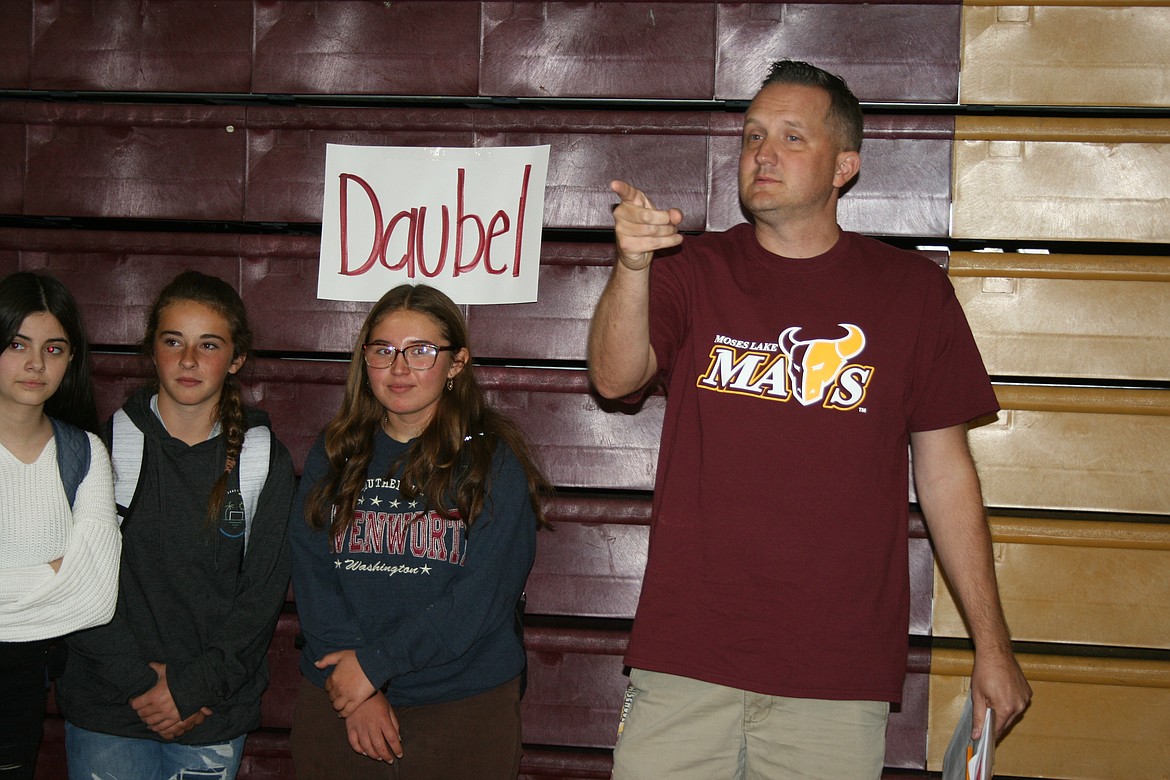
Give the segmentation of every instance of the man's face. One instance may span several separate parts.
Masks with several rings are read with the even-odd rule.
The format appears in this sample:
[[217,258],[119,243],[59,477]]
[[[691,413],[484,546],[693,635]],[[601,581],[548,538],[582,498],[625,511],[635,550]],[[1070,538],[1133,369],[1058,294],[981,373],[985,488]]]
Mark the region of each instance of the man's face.
[[839,138],[828,120],[829,94],[820,88],[799,85],[775,84],[762,88],[746,112],[739,165],[739,195],[746,209],[758,219],[778,218],[782,219],[826,210],[835,215],[834,191],[845,184],[856,172],[856,165],[850,163],[853,157],[859,163],[858,153],[841,151]]

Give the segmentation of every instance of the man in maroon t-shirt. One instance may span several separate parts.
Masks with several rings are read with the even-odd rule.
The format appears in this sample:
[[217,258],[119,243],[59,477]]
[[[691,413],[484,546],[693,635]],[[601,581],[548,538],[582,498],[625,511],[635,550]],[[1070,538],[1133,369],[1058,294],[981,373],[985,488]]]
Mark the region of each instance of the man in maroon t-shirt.
[[745,114],[738,194],[754,223],[682,242],[678,209],[657,209],[639,189],[615,180],[618,260],[594,315],[589,342],[590,375],[601,395],[627,397],[662,382],[668,393],[655,491],[650,556],[627,659],[632,684],[615,757],[614,778],[875,778],[881,775],[889,702],[898,700],[905,664],[908,599],[906,558],[907,448],[912,452],[916,488],[939,558],[967,617],[976,649],[972,686],[976,713],[995,708],[997,736],[1023,712],[1032,693],[1015,660],[999,600],[980,488],[965,436],[968,421],[998,409],[977,349],[945,274],[925,259],[839,229],[836,211],[840,190],[858,174],[863,121],[859,103],[840,78],[801,62],[777,62]]

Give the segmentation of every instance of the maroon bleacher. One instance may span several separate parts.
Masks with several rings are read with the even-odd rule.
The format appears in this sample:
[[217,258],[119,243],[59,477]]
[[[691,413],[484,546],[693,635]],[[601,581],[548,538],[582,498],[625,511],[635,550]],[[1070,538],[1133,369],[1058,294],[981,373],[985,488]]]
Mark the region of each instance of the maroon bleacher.
[[[685,231],[721,229],[743,221],[733,185],[743,103],[753,94],[769,61],[783,55],[817,61],[845,75],[864,102],[947,107],[958,101],[959,2],[906,2],[450,2],[111,0],[100,3],[8,3],[0,36],[0,149],[0,271],[45,270],[65,280],[82,305],[93,343],[105,349],[93,361],[104,415],[152,375],[148,359],[131,353],[156,290],[183,268],[195,267],[236,284],[249,308],[260,352],[241,372],[250,400],[267,410],[297,465],[340,401],[347,356],[368,305],[315,299],[325,143],[490,147],[513,144],[550,144],[539,303],[466,308],[481,378],[492,401],[522,424],[560,493],[548,505],[556,530],[541,533],[527,597],[528,688],[523,704],[525,749],[522,778],[606,778],[623,689],[622,657],[640,589],[663,398],[651,395],[637,411],[599,398],[588,386],[583,361],[588,320],[612,262],[609,179],[627,177],[659,203],[683,209]],[[866,233],[928,240],[948,235],[952,117],[944,112],[904,109],[867,114],[864,170],[842,205],[842,224]],[[910,517],[911,651],[903,703],[890,721],[886,777],[921,777],[925,762],[933,558],[921,519]],[[263,728],[249,737],[241,780],[292,778],[287,734],[298,681],[295,603],[290,599],[270,647],[272,682],[263,702]],[[65,778],[61,720],[49,716],[38,778]]]
[[[724,229],[743,221],[732,172],[738,152],[741,119],[734,113],[599,111],[449,108],[302,108],[168,105],[164,106],[67,104],[14,101],[0,104],[0,156],[12,170],[0,195],[0,207],[14,214],[100,218],[307,223],[321,222],[325,144],[464,146],[550,145],[544,227],[576,230],[611,228],[609,180],[623,177],[637,184],[657,203],[682,209],[684,230]],[[866,121],[866,163],[840,209],[845,228],[883,235],[946,236],[949,216],[951,117],[873,116]]]
[[953,104],[958,96],[960,3],[916,0],[787,3],[747,2],[485,2],[465,1],[371,3],[355,0],[261,2],[230,0],[213,5],[189,0],[105,0],[101,3],[8,4],[0,43],[0,86],[15,89],[126,92],[497,97],[533,99],[592,98],[703,100],[746,100],[754,93],[765,67],[778,53],[822,63],[845,76],[864,102]]

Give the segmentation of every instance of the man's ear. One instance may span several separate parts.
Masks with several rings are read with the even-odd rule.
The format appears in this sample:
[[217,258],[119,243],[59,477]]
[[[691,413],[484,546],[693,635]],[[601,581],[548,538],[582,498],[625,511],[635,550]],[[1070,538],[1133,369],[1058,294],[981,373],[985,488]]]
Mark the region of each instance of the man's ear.
[[849,182],[859,173],[861,165],[861,160],[859,152],[855,151],[842,151],[837,154],[834,176],[833,185],[838,188],[844,187]]

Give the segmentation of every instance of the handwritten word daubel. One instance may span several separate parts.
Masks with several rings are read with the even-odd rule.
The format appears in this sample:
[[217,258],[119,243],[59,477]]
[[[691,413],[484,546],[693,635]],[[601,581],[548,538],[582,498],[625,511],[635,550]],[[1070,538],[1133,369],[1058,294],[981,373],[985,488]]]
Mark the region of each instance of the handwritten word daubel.
[[[409,278],[423,277],[432,279],[445,273],[457,277],[471,273],[478,268],[485,274],[519,276],[525,212],[528,201],[531,165],[525,165],[514,216],[500,208],[489,219],[466,211],[465,200],[466,168],[457,168],[454,207],[441,204],[441,234],[437,253],[424,237],[429,207],[421,205],[399,211],[386,222],[376,191],[362,177],[351,173],[340,173],[340,276],[359,276],[366,273],[377,263],[392,271],[405,271]],[[351,264],[351,257],[360,257],[366,253],[366,243],[350,236],[350,192],[358,188],[353,207],[360,208],[363,192],[373,215],[373,227],[370,232],[368,253],[360,264]],[[395,260],[387,259],[387,252],[396,230],[405,232],[405,252]],[[505,261],[493,256],[493,249],[504,243],[500,240],[514,229],[515,237],[506,250],[510,255]],[[453,242],[454,248],[448,263],[448,253]]]

